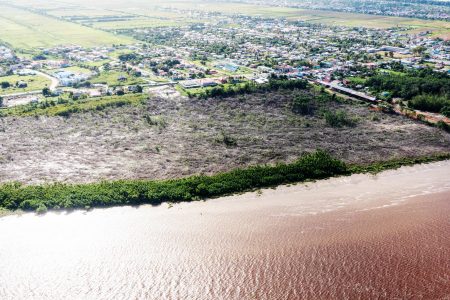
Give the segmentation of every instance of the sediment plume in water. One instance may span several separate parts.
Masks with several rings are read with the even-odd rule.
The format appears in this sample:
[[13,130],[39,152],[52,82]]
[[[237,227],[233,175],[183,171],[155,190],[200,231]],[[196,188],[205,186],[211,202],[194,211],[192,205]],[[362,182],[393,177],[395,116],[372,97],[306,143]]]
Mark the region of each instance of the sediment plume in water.
[[450,161],[384,172],[378,175],[357,175],[292,186],[201,202],[175,204],[172,208],[165,204],[160,206],[123,207],[66,213],[49,213],[43,216],[29,215],[0,217],[0,299],[262,299],[387,299],[400,298],[447,299],[450,294]]

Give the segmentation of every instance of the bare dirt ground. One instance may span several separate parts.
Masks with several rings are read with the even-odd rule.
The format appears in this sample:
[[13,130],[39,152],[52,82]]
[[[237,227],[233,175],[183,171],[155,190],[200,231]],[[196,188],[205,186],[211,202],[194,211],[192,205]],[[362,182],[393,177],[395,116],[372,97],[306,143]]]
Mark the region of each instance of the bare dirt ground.
[[64,182],[88,182],[106,179],[148,178],[152,179],[171,178],[202,173],[207,174],[255,164],[294,161],[302,152],[323,149],[348,162],[366,162],[404,156],[415,156],[440,152],[450,152],[450,134],[400,116],[372,112],[363,106],[333,103],[327,105],[330,110],[341,109],[358,119],[356,127],[333,128],[328,126],[318,111],[312,116],[303,116],[293,113],[290,107],[293,91],[239,96],[231,98],[202,100],[183,97],[152,97],[146,105],[136,107],[130,106],[85,113],[75,114],[68,118],[58,117],[0,117],[0,182],[18,181],[28,184],[59,181]]

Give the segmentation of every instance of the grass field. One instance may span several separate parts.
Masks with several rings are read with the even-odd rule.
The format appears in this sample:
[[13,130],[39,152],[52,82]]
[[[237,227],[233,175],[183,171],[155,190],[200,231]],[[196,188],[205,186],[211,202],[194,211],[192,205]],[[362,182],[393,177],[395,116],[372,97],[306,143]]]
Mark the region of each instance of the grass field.
[[[51,81],[45,77],[37,75],[35,76],[26,76],[13,75],[7,76],[0,77],[0,82],[10,82],[11,87],[4,89],[0,88],[0,95],[1,95],[26,92],[40,90],[50,85]],[[26,82],[28,86],[25,88],[18,88],[14,85],[19,81],[22,81]]]
[[103,31],[109,30],[150,27],[181,26],[194,22],[202,21],[195,11],[214,12],[221,12],[227,14],[238,14],[267,17],[278,17],[293,21],[299,20],[309,22],[343,26],[379,28],[402,27],[408,28],[411,32],[432,31],[434,36],[450,38],[450,22],[427,20],[326,11],[278,7],[250,4],[223,2],[202,2],[190,0],[185,1],[139,0],[132,0],[128,1],[116,0],[109,1],[103,0],[93,2],[89,0],[68,0],[63,3],[53,0],[37,3],[31,0],[16,0],[13,5],[0,0],[0,40],[10,44],[14,47],[29,49],[37,47],[46,47],[64,44],[76,44],[84,46],[94,46],[98,45],[128,43],[133,40],[128,38]]
[[450,38],[450,22],[396,17],[387,16],[369,15],[353,13],[338,12],[290,8],[276,7],[248,4],[219,2],[211,3],[211,2],[199,4],[193,1],[170,1],[160,6],[173,7],[189,10],[191,9],[207,11],[221,12],[229,14],[241,14],[254,16],[271,17],[281,17],[293,21],[304,21],[332,25],[375,28],[406,27],[415,32],[419,32],[428,30],[432,31],[434,35],[446,38]]
[[79,25],[72,23],[59,20],[2,4],[0,4],[0,26],[1,30],[0,37],[1,41],[11,45],[12,47],[30,50],[41,47],[50,47],[59,45],[74,44],[88,47],[102,45],[126,43],[132,42],[131,38],[113,35],[113,34]]
[[69,67],[61,69],[54,69],[48,72],[54,74],[61,71],[68,71],[72,72],[76,74],[88,74],[92,73],[92,71],[88,69],[76,66],[73,66]]
[[120,22],[104,22],[93,23],[94,27],[109,29],[122,28],[133,28],[147,26],[151,27],[158,26],[170,26],[195,21],[195,16],[182,11],[194,11],[221,12],[227,14],[240,14],[267,17],[282,17],[291,20],[297,20],[334,25],[370,27],[375,28],[385,28],[398,26],[411,28],[412,31],[432,30],[435,35],[450,36],[450,22],[373,15],[292,8],[239,3],[194,1],[190,0],[185,1],[175,0],[164,1],[160,0],[132,0],[128,1],[116,0],[109,1],[101,0],[93,2],[89,0],[68,0],[62,4],[53,0],[37,3],[31,0],[16,0],[17,5],[38,7],[51,15],[64,18],[72,16],[100,17],[109,16],[132,16],[132,20]]
[[81,113],[91,111],[100,111],[110,107],[119,107],[127,105],[137,105],[146,100],[146,95],[140,94],[130,94],[126,96],[108,96],[97,98],[89,98],[75,101],[69,99],[67,103],[56,104],[52,105],[49,101],[58,101],[54,98],[49,98],[44,102],[36,104],[33,103],[9,108],[1,112],[3,116],[19,116],[23,117],[30,116],[62,116],[67,117],[75,113]]
[[[110,86],[119,86],[128,85],[141,84],[146,82],[142,78],[138,77],[130,76],[123,72],[113,71],[109,71],[107,72],[103,72],[99,75],[88,80],[92,83],[104,83],[109,85]],[[119,81],[118,78],[122,75],[127,76],[127,80],[123,81]]]

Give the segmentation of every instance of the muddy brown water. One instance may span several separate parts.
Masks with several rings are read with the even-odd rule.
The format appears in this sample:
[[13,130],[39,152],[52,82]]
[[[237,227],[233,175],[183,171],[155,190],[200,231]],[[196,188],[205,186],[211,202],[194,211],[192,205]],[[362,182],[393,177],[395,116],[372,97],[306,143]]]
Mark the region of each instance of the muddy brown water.
[[431,164],[403,168],[375,175],[357,175],[286,187],[200,202],[158,206],[124,207],[67,213],[49,213],[43,216],[29,215],[0,217],[0,299],[450,299],[450,161]]

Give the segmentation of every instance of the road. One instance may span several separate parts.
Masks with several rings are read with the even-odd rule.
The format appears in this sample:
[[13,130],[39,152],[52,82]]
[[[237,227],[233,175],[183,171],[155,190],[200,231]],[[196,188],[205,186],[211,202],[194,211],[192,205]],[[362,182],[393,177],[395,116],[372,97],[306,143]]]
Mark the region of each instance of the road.
[[38,75],[40,75],[52,81],[49,87],[50,90],[53,91],[59,86],[59,79],[48,74],[44,73],[40,71],[32,70]]
[[[47,87],[52,91],[54,91],[59,85],[59,81],[57,78],[43,72],[34,70],[27,70],[33,72],[37,75],[43,76],[51,81],[51,85]],[[1,97],[6,98],[10,98],[23,96],[27,96],[41,94],[43,90],[35,90],[31,91],[17,93],[14,93],[1,95]]]

